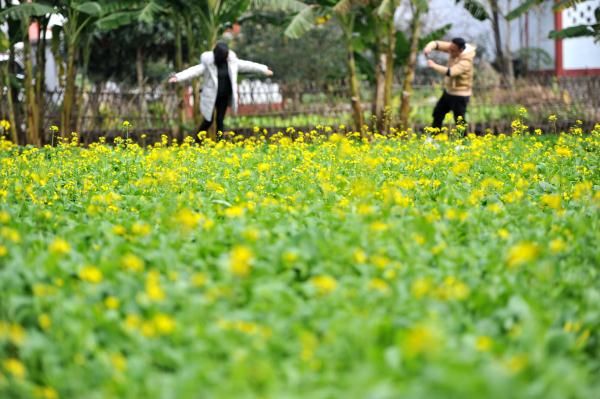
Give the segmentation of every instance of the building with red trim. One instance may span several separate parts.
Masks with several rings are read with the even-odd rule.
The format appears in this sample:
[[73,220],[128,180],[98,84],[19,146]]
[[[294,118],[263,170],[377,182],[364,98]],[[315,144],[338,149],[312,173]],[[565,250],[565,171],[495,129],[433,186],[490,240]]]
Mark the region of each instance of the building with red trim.
[[554,11],[552,3],[548,2],[536,7],[507,26],[504,31],[510,31],[512,54],[516,57],[527,60],[528,70],[549,73],[559,76],[575,76],[600,75],[600,43],[594,42],[594,37],[586,37],[558,40],[549,39],[548,35],[552,31],[557,31],[579,25],[590,25],[596,23],[595,11],[600,5],[600,0],[589,0],[560,11]]

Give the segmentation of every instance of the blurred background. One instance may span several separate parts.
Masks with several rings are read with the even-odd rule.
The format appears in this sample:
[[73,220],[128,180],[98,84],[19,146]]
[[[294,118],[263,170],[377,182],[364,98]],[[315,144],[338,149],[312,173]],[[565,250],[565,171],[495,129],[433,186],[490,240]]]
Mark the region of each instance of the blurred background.
[[[10,121],[9,138],[21,144],[42,145],[51,142],[53,125],[63,137],[77,131],[84,143],[123,135],[123,122],[128,120],[127,134],[131,137],[157,137],[164,133],[179,139],[194,134],[202,119],[198,109],[201,81],[192,81],[189,85],[169,86],[165,83],[170,74],[198,63],[202,52],[211,50],[218,41],[226,41],[239,57],[269,65],[276,75],[268,79],[250,75],[240,77],[240,114],[226,118],[226,127],[240,134],[250,134],[256,125],[275,131],[287,128],[312,129],[322,125],[359,129],[362,125],[384,134],[392,127],[419,129],[430,124],[432,110],[442,91],[443,79],[427,69],[422,50],[430,40],[448,40],[459,35],[478,47],[476,81],[468,116],[471,131],[510,132],[510,125],[520,106],[528,108],[528,125],[554,131],[572,125],[577,120],[592,126],[600,120],[600,0],[581,1],[443,0],[148,0],[96,1],[70,0],[28,1],[0,0],[0,119]],[[436,61],[445,63],[445,55],[435,54]],[[557,122],[548,121],[549,115],[556,115]]]

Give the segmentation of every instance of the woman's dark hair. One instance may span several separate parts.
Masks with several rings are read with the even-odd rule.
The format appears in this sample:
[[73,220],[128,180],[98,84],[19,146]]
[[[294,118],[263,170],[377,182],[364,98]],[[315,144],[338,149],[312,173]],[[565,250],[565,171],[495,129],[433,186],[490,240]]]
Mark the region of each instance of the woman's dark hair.
[[227,45],[224,43],[218,43],[213,50],[215,63],[217,66],[222,65],[227,62],[228,57],[229,53],[229,49]]
[[461,51],[466,49],[466,41],[462,38],[459,37],[457,38],[452,39],[452,43],[454,43]]

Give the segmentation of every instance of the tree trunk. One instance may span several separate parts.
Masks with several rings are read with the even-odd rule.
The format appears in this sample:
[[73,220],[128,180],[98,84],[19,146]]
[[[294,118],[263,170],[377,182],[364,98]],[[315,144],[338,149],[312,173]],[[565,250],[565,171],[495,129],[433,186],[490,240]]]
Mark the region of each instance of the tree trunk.
[[87,74],[88,74],[89,62],[91,54],[91,41],[92,37],[88,34],[85,38],[85,43],[82,50],[83,54],[83,68],[81,72],[82,78],[81,86],[78,91],[75,91],[76,95],[76,115],[77,118],[75,128],[75,132],[81,133],[86,112],[85,107],[85,100],[84,96]]
[[2,82],[6,85],[7,89],[7,103],[8,108],[7,111],[10,124],[10,138],[13,143],[18,144],[18,138],[15,123],[14,109],[14,105],[12,95],[12,91],[10,75],[7,64],[2,67]]
[[[216,113],[216,109],[213,109],[212,118],[213,123],[209,129],[208,136],[211,140],[216,141],[217,139]],[[213,26],[209,34],[209,48],[212,50],[216,46],[218,37],[218,26]]]
[[501,70],[501,73],[505,79],[508,73],[506,61],[502,47],[502,42],[500,28],[500,20],[499,9],[497,0],[490,0],[490,4],[492,12],[492,24],[494,35],[496,51],[496,56],[497,62]]
[[356,70],[356,66],[353,49],[351,44],[349,42],[348,47],[348,56],[347,60],[349,73],[351,97],[351,102],[353,113],[353,117],[356,131],[361,131],[364,124],[364,117],[362,111],[361,99],[360,94],[360,86]]
[[373,127],[375,130],[377,123],[377,119],[379,115],[380,111],[383,107],[383,92],[384,74],[385,64],[382,57],[382,53],[384,52],[382,42],[381,35],[376,34],[375,41],[372,51],[376,56],[375,75],[375,82],[373,96],[371,106],[371,114],[375,119],[375,126]]
[[[191,18],[186,18],[186,31],[188,46],[188,52],[191,65],[199,62],[199,44],[195,37],[192,25],[192,21]],[[195,79],[192,82],[192,93],[191,97],[193,101],[192,115],[194,126],[199,126],[202,121],[201,115],[199,111],[200,97],[200,84],[199,80]]]
[[[505,63],[507,82],[510,87],[512,87],[514,83],[514,70],[512,61],[511,42],[511,21],[505,19],[506,25],[505,55]],[[512,9],[511,0],[508,0],[507,9],[509,11]]]
[[19,136],[17,132],[17,122],[15,104],[13,100],[13,94],[11,74],[11,62],[14,62],[14,47],[11,43],[10,50],[10,55],[8,59],[8,64],[3,67],[4,75],[4,80],[6,83],[6,88],[8,92],[6,93],[8,104],[8,120],[10,123],[10,138],[13,143],[19,144]]
[[[176,16],[175,23],[175,67],[177,71],[181,71],[183,68],[183,60],[182,37],[181,27],[178,16]],[[176,125],[174,134],[178,139],[182,134],[182,129],[184,121],[185,115],[183,100],[184,98],[184,89],[180,84],[177,88],[177,96],[179,99],[179,108],[177,125]]]
[[36,118],[38,122],[38,129],[37,134],[41,144],[45,144],[44,129],[43,122],[44,124],[45,106],[46,82],[45,66],[46,68],[46,34],[48,19],[43,17],[40,23],[40,37],[37,44],[36,53],[37,68],[36,75],[35,94],[37,105],[37,113]]
[[388,37],[386,53],[385,82],[384,109],[384,115],[382,129],[383,132],[388,130],[392,115],[391,115],[393,95],[394,72],[395,62],[396,32],[393,20],[393,12],[389,22]]
[[373,114],[375,117],[375,124],[374,128],[380,131],[383,125],[385,105],[385,99],[386,69],[387,61],[386,63],[387,54],[379,53],[378,62],[376,68],[376,79],[375,94],[373,104]]
[[36,146],[40,146],[41,142],[39,139],[39,125],[38,114],[34,81],[35,78],[33,69],[32,52],[30,38],[28,33],[29,29],[27,23],[30,21],[24,21],[23,28],[26,33],[24,41],[24,50],[25,80],[25,91],[26,117],[27,123],[25,138],[26,136],[26,144],[31,144]]
[[145,94],[145,88],[144,65],[144,58],[143,49],[138,46],[136,54],[136,67],[137,81],[139,93],[140,120],[144,122],[144,124],[148,125],[148,107]]
[[410,103],[413,90],[413,83],[415,75],[416,66],[419,47],[418,48],[421,31],[421,13],[418,7],[415,7],[415,13],[411,28],[411,35],[410,52],[407,64],[405,68],[404,75],[400,113],[400,124],[402,129],[407,129],[409,124],[409,120],[411,108]]
[[76,91],[76,67],[75,65],[77,48],[74,42],[72,41],[68,44],[67,55],[67,64],[65,84],[65,88],[63,98],[63,104],[61,116],[61,137],[64,137],[70,134],[72,130],[72,112]]
[[15,51],[14,44],[10,43],[9,58],[7,68],[8,105],[9,109],[9,121],[11,124],[11,136],[15,144],[22,144],[25,142],[19,138],[19,129],[17,125],[17,121],[21,121],[18,115],[18,108],[15,107],[15,94],[16,94],[13,90],[13,86],[11,76],[14,76],[15,72],[14,68],[15,64]]
[[343,32],[347,55],[347,60],[348,76],[350,87],[350,96],[354,127],[356,131],[362,132],[364,124],[364,118],[362,110],[362,106],[360,92],[360,83],[359,83],[352,39],[354,28],[355,16],[351,14],[346,15],[342,14],[338,14],[337,17]]

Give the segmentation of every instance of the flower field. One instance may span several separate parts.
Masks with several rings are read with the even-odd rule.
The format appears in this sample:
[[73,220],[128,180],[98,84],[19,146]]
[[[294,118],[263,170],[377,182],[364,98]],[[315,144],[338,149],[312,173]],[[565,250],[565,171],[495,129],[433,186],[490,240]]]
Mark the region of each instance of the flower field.
[[505,398],[594,398],[600,391],[600,127],[591,133],[575,128],[563,135],[520,134],[450,139],[444,133],[432,139],[406,135],[362,141],[355,136],[302,134],[294,143],[282,134],[204,145],[163,141],[144,148],[132,143],[78,145],[75,138],[56,147],[19,148],[6,141],[0,141],[0,397],[5,398]]

